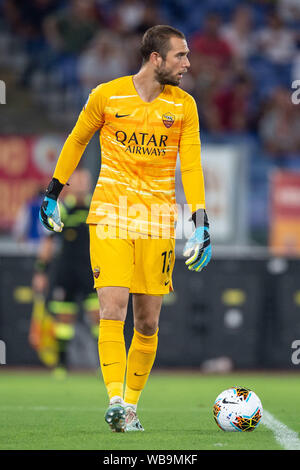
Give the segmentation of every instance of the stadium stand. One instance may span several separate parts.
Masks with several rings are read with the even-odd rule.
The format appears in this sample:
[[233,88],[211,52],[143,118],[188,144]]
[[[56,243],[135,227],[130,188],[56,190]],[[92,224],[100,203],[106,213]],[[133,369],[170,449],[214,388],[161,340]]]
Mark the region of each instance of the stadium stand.
[[[28,113],[31,108],[30,130],[39,129],[42,124],[36,115],[42,112],[44,117],[44,128],[49,131],[60,128],[69,129],[85,101],[89,90],[98,83],[123,74],[136,73],[140,63],[138,44],[143,31],[153,24],[168,23],[183,30],[190,44],[192,67],[181,85],[196,98],[200,117],[202,139],[226,137],[250,141],[253,148],[249,178],[251,198],[250,207],[256,207],[257,198],[268,191],[268,171],[273,168],[300,168],[299,107],[292,107],[290,100],[292,82],[299,70],[300,16],[296,3],[288,0],[251,0],[241,2],[237,0],[171,0],[144,2],[137,0],[74,0],[69,2],[61,0],[0,0],[0,65],[4,78],[16,92],[14,122],[21,122],[22,106]],[[267,226],[267,206],[262,207],[250,216],[253,233],[263,233]],[[1,124],[4,131],[13,132],[5,119]],[[285,134],[284,142],[278,142],[280,134]],[[259,235],[257,241],[264,243],[266,239]],[[21,128],[26,131],[26,121]]]

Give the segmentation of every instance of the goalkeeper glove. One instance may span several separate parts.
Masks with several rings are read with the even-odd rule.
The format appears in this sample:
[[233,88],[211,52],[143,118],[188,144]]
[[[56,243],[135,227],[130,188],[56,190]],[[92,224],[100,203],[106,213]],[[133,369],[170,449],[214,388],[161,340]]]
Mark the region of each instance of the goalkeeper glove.
[[57,200],[60,193],[64,185],[57,180],[59,179],[53,178],[50,183],[46,191],[45,197],[42,204],[40,209],[39,216],[41,223],[49,230],[57,232],[61,232],[64,224],[61,222],[59,206]]
[[209,225],[207,215],[205,210],[201,209],[192,214],[192,219],[196,228],[185,245],[183,253],[185,257],[189,257],[185,263],[188,267],[189,270],[196,271],[201,271],[203,267],[207,266],[211,258],[211,248],[209,230]]

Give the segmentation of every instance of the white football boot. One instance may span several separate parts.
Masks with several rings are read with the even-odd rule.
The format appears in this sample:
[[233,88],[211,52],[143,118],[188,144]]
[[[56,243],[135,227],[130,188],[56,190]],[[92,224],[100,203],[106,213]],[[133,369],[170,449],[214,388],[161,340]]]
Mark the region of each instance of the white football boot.
[[113,397],[110,401],[109,406],[105,414],[105,420],[109,425],[113,433],[114,432],[125,432],[125,410],[122,398],[120,397]]
[[138,431],[144,431],[144,429],[141,424],[137,416],[136,410],[131,406],[125,406],[125,432]]

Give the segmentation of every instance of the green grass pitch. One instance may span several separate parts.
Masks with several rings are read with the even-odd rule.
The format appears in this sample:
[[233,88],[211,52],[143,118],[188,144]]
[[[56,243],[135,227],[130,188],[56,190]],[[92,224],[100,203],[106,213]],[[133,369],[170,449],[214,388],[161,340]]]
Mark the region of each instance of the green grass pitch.
[[236,373],[229,375],[206,375],[195,373],[165,373],[158,371],[153,371],[142,394],[139,405],[139,417],[145,429],[145,433],[111,433],[103,418],[107,405],[107,396],[100,373],[71,373],[62,381],[55,380],[49,372],[21,372],[5,370],[2,366],[0,373],[0,414],[1,418],[0,435],[0,450],[58,450],[62,449],[75,450],[234,450],[273,450],[283,448],[276,439],[274,432],[262,424],[252,433],[225,433],[216,426],[212,413],[212,408],[215,398],[221,391],[234,385],[240,385],[253,389],[261,399],[264,408],[292,431],[300,432],[300,375],[293,373],[277,374],[265,373]]

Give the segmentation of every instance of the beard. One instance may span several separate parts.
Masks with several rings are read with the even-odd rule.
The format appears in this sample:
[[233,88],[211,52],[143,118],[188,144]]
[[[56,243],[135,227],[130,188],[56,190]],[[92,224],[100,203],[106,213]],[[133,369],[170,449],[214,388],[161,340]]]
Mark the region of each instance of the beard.
[[178,86],[180,82],[180,78],[179,77],[175,75],[163,65],[162,66],[156,69],[155,72],[155,78],[158,82],[161,85],[165,85]]

